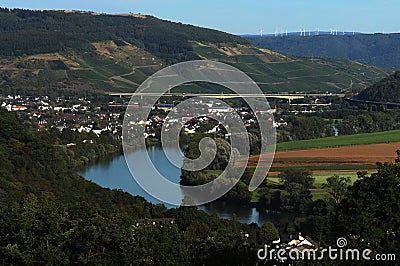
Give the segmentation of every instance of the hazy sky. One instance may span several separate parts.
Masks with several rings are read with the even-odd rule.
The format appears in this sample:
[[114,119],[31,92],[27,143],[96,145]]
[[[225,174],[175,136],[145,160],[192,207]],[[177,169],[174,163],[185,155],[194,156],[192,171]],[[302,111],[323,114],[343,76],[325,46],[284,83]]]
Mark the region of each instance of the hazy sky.
[[188,0],[69,0],[0,0],[0,7],[15,7],[31,9],[63,9],[86,10],[109,13],[126,13],[130,12],[148,14],[164,19],[217,29],[236,34],[253,33],[259,33],[261,28],[267,33],[273,33],[278,29],[293,31],[297,31],[301,29],[314,30],[328,30],[335,27],[340,31],[345,30],[349,31],[374,32],[400,32],[400,0],[394,0],[273,0],[202,0],[196,1]]

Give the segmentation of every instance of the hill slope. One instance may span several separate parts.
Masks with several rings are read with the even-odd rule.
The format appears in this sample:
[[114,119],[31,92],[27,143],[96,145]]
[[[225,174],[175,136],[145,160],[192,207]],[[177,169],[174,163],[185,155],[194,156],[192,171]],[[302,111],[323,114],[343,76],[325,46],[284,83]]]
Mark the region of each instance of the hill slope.
[[124,204],[128,202],[139,204],[145,204],[145,199],[138,197],[133,197],[126,193],[104,189],[93,183],[85,180],[76,174],[71,152],[60,146],[53,145],[53,140],[49,132],[38,132],[23,123],[18,119],[16,114],[0,107],[0,122],[1,126],[0,135],[0,159],[1,163],[0,172],[0,203],[20,200],[26,195],[30,193],[37,194],[46,194],[54,198],[59,199],[64,202],[82,202],[106,208],[118,204]]
[[393,74],[381,80],[370,87],[360,92],[356,98],[361,100],[370,101],[383,102],[400,103],[400,72],[398,71]]
[[[390,73],[383,69],[345,60],[335,60],[327,59],[311,61],[307,59],[287,57],[269,50],[254,47],[245,39],[218,31],[161,20],[150,16],[136,15],[111,15],[80,12],[12,10],[0,9],[0,94],[18,93],[22,94],[81,93],[109,91],[131,92],[149,76],[164,66],[177,62],[196,59],[205,59],[216,60],[227,63],[239,68],[253,78],[265,92],[292,92],[297,91],[312,92],[358,92]],[[195,86],[188,90],[199,90]],[[209,88],[212,92],[216,88]]]
[[400,68],[400,54],[397,52],[400,45],[400,34],[359,34],[355,35],[323,35],[300,37],[301,36],[271,37],[245,36],[252,44],[286,54],[294,56],[310,56],[336,58],[340,58],[358,61],[367,64],[390,68]]

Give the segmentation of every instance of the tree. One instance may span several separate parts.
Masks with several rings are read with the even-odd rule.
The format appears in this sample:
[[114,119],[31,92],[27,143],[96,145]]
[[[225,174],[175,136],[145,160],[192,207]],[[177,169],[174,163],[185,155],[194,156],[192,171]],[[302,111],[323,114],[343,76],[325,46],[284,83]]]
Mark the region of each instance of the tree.
[[166,206],[162,204],[157,204],[152,206],[151,214],[153,218],[163,218],[164,215],[167,210]]
[[251,192],[249,191],[248,187],[245,183],[240,180],[239,180],[235,186],[226,194],[222,197],[225,199],[236,202],[243,205],[248,204],[250,203],[252,196]]
[[310,170],[304,169],[295,168],[293,169],[289,169],[285,170],[280,174],[278,176],[283,183],[286,189],[289,184],[296,183],[302,185],[305,189],[309,189],[311,188],[313,184],[315,179],[312,177],[312,173]]
[[279,177],[284,186],[287,193],[281,195],[281,207],[287,211],[291,211],[305,213],[310,211],[312,200],[312,196],[309,190],[312,186],[315,179],[313,178],[310,170],[304,169],[298,169],[288,169],[279,174]]
[[305,213],[309,212],[312,207],[312,196],[310,191],[309,190],[304,188],[304,186],[298,183],[290,183],[289,185],[288,183],[286,190],[287,190],[287,194],[282,194],[281,199],[281,207],[287,211]]
[[196,221],[193,221],[187,228],[185,232],[186,237],[190,239],[192,238],[194,239],[201,238],[205,238],[207,237],[210,230],[208,225],[204,223]]
[[[186,149],[185,150],[185,156],[188,158],[193,160],[201,157],[203,159],[202,163],[207,163],[211,157],[211,160],[214,156],[214,151],[216,147],[215,159],[209,164],[208,169],[213,170],[221,170],[225,169],[228,165],[231,153],[231,148],[230,144],[226,141],[222,139],[218,138],[216,139],[203,142],[204,147],[203,153],[205,153],[200,155],[199,144],[202,139],[207,136],[203,134],[195,134],[192,139],[190,139]],[[191,163],[186,160],[183,162],[189,167]],[[239,156],[234,152],[232,153],[236,156]]]
[[277,229],[273,223],[271,222],[267,222],[261,227],[260,234],[260,238],[261,242],[271,242],[280,239],[279,233]]
[[345,197],[336,207],[332,228],[337,237],[342,236],[351,235],[356,239],[359,244],[365,243],[369,243],[371,249],[377,252],[395,252],[399,253],[400,241],[400,177],[400,164],[386,163],[384,164],[378,163],[378,172],[369,176],[365,173],[359,173],[359,180],[356,181],[353,186],[349,187]]
[[351,178],[349,177],[340,177],[337,175],[335,175],[330,177],[326,179],[327,183],[322,184],[322,188],[327,189],[328,192],[332,197],[335,203],[335,204],[339,204],[343,198],[344,198],[347,191],[347,189],[351,182]]

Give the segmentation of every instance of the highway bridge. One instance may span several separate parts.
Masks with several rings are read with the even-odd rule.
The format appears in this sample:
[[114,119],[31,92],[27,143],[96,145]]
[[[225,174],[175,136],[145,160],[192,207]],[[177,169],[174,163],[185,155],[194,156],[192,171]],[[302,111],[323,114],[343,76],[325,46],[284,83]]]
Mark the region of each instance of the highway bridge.
[[[272,94],[240,94],[213,94],[209,93],[205,94],[201,93],[165,93],[161,96],[166,97],[198,97],[217,98],[221,99],[238,98],[271,98],[288,99],[289,103],[293,100],[298,99],[302,99],[306,97],[318,98],[323,97],[341,97],[341,98],[345,97],[345,94],[336,94],[328,93],[330,94],[316,93],[300,93],[288,94],[284,93]],[[110,92],[106,93],[111,96],[128,97],[132,97],[133,95],[138,96],[151,96],[156,97],[160,95],[157,93],[126,93]]]

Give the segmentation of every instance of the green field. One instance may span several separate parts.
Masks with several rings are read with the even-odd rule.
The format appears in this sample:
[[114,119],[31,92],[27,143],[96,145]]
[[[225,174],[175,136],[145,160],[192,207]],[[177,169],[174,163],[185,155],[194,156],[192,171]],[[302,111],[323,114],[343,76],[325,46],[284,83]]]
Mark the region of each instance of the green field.
[[[296,141],[285,143],[280,143],[276,146],[278,151],[282,151],[319,148],[336,147],[367,144],[390,143],[400,143],[400,130],[395,130],[383,132],[352,135],[333,137],[301,141]],[[319,170],[319,172],[312,175],[315,179],[314,183],[314,187],[310,190],[314,200],[323,199],[329,197],[325,189],[322,189],[322,184],[326,183],[326,179],[334,175],[346,177],[351,177],[351,183],[354,183],[357,179],[357,171],[366,171],[370,172],[376,170],[376,165],[345,165],[335,164],[337,165],[317,166],[310,166],[304,165],[284,167],[273,167],[269,170],[272,172],[280,172],[289,168],[303,168],[311,170]],[[275,186],[280,184],[280,181],[277,175],[268,176],[268,186]],[[280,158],[279,161],[305,161],[310,158]],[[257,200],[260,197],[258,192],[253,195],[253,201]],[[336,172],[340,170],[351,170],[351,172]]]
[[333,175],[337,175],[343,177],[351,177],[351,183],[353,184],[357,179],[357,172],[326,172],[324,173],[314,173],[313,176],[315,178],[314,185],[317,188],[321,188],[322,184],[325,183],[327,178],[333,176]]
[[400,130],[392,130],[394,131],[389,131],[373,133],[369,133],[353,135],[346,135],[334,137],[330,137],[318,139],[296,141],[280,143],[277,144],[277,151],[284,151],[304,149],[335,147],[368,144],[389,143],[387,142],[394,143],[400,142]]
[[315,179],[314,183],[315,189],[310,190],[312,194],[313,198],[312,198],[314,201],[319,199],[323,199],[329,196],[326,191],[326,190],[321,188],[322,184],[326,183],[326,179],[334,175],[337,175],[341,177],[351,177],[351,184],[353,184],[357,179],[357,173],[355,172],[329,172],[324,173],[316,173],[312,175]]
[[[326,183],[326,179],[334,175],[337,175],[341,177],[351,177],[351,185],[357,180],[357,172],[326,172],[324,173],[314,173],[313,176],[315,179],[314,184],[312,189],[310,189],[314,201],[319,199],[323,199],[329,196],[324,188],[322,190],[322,184]],[[252,194],[252,202],[258,202],[259,198],[260,198],[261,194],[265,193],[265,187],[260,187],[255,190]],[[274,186],[282,184],[279,179],[277,175],[271,175],[267,179],[268,186]],[[272,188],[269,189],[273,190]]]
[[[357,179],[357,172],[324,172],[322,173],[314,173],[311,175],[315,178],[314,185],[315,189],[320,189],[323,183],[326,183],[326,179],[329,177],[336,175],[343,177],[351,177],[351,180],[353,184]],[[269,184],[279,184],[281,183],[278,177],[278,175],[268,176],[267,179]]]

